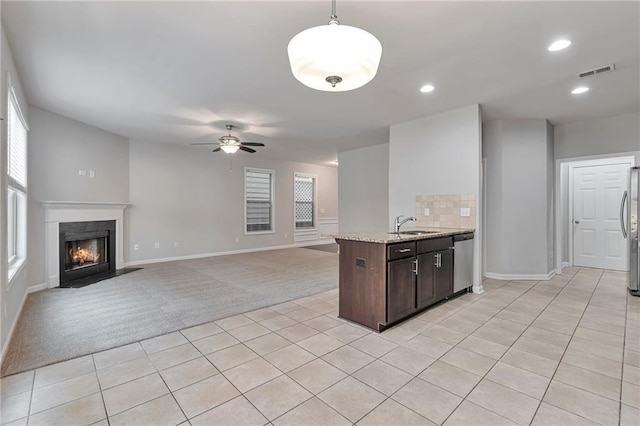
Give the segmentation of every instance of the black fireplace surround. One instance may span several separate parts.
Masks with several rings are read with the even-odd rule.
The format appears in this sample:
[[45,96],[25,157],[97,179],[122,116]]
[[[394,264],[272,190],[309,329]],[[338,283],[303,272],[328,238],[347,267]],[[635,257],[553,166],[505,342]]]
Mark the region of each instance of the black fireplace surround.
[[74,281],[94,275],[112,272],[116,271],[115,237],[115,221],[70,222],[59,224],[59,245],[60,287],[74,287]]

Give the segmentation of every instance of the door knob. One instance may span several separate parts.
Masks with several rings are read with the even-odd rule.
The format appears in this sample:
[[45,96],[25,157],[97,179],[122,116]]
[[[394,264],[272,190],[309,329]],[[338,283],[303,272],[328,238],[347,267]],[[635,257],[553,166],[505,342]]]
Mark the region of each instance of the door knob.
[[574,220],[575,225],[576,224],[579,224],[580,222],[580,220]]

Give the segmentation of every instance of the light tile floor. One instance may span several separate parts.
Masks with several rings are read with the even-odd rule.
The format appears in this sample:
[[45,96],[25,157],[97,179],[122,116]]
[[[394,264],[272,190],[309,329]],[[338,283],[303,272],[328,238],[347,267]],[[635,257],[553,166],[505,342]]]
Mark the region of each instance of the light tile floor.
[[640,424],[640,298],[628,296],[624,274],[597,270],[569,268],[548,282],[484,280],[485,294],[468,294],[437,306],[381,335],[337,318],[337,289],[316,295],[8,377],[2,378],[2,424],[110,425],[213,424],[272,425],[497,425]]

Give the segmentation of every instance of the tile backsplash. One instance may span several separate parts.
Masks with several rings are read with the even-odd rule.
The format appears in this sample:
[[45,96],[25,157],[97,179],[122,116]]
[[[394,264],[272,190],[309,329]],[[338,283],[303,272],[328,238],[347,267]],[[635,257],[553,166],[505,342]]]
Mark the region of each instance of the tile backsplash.
[[[416,196],[416,210],[417,226],[441,228],[466,228],[476,229],[476,194],[438,194],[436,195],[420,195]],[[469,217],[461,217],[461,209],[469,208]],[[429,209],[429,215],[425,216],[425,209]]]

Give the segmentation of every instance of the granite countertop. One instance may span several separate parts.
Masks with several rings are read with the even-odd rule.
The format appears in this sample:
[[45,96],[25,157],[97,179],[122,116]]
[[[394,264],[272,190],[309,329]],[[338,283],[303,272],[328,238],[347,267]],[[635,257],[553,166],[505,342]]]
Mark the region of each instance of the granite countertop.
[[[421,227],[415,227],[414,230],[426,231],[431,233],[421,235],[401,234],[396,234],[392,232],[386,231],[345,232],[330,234],[323,234],[322,237],[333,238],[337,240],[347,240],[386,244],[409,241],[436,238],[466,233],[475,232],[474,229],[433,228]],[[404,230],[408,231],[409,229]]]

